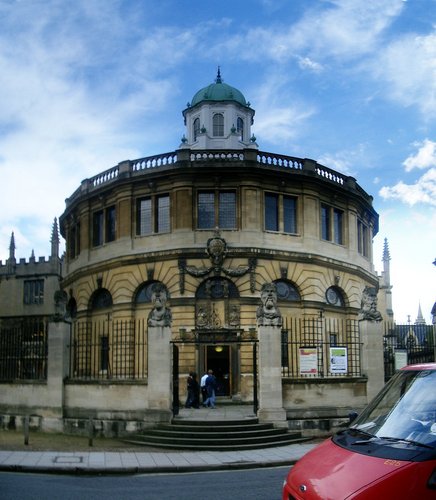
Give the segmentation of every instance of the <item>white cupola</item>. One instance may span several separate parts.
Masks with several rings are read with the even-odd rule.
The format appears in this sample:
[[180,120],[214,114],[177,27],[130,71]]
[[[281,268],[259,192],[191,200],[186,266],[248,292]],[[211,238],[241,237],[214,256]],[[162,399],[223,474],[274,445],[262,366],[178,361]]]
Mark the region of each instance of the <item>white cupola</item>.
[[186,135],[182,141],[181,148],[186,148],[197,150],[215,149],[220,150],[237,150],[249,148],[257,149],[256,139],[251,133],[251,128],[255,112],[239,90],[223,82],[219,67],[215,82],[199,90],[183,112],[186,128]]

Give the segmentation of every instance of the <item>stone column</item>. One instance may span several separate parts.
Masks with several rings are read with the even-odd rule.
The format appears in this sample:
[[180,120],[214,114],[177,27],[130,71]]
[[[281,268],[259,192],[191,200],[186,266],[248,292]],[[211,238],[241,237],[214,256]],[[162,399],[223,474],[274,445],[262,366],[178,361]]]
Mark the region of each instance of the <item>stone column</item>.
[[148,326],[148,407],[155,415],[156,421],[170,421],[172,413],[171,410],[172,397],[171,354],[171,328],[167,326]]
[[260,421],[272,422],[276,425],[283,426],[287,426],[286,421],[286,412],[283,406],[282,381],[281,368],[281,326],[259,326],[258,330],[259,346],[259,374],[258,378],[259,382],[259,405],[258,416]]
[[359,321],[360,336],[362,344],[361,357],[361,364],[362,374],[367,376],[367,397],[368,403],[380,390],[384,384],[384,362],[383,339],[383,326],[381,322],[366,320]]
[[64,393],[64,379],[68,376],[69,366],[69,350],[68,345],[70,337],[70,324],[63,321],[49,323],[48,328],[48,349],[47,372],[47,396],[44,402],[44,417],[42,421],[42,430],[61,432],[63,431],[63,415]]
[[165,286],[160,283],[155,283],[152,288],[152,297],[153,308],[148,317],[148,398],[148,409],[151,414],[150,416],[157,422],[169,422],[172,416],[171,405],[172,398],[171,355],[171,327],[172,317],[171,310],[166,305],[168,296],[168,292]]
[[286,417],[286,412],[283,406],[283,400],[281,366],[281,331],[282,319],[281,314],[277,305],[277,293],[275,284],[271,283],[267,283],[263,285],[261,292],[261,304],[258,308],[256,314],[258,327],[259,349],[259,372],[258,376],[259,384],[259,405],[258,416],[260,421],[272,422],[277,426],[287,426]]

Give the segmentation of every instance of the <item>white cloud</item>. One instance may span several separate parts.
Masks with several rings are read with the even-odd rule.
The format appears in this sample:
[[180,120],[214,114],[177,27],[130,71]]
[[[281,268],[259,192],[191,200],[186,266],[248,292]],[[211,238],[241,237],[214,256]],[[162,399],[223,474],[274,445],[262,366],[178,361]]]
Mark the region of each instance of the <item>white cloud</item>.
[[323,66],[319,63],[313,60],[308,57],[304,57],[298,56],[297,58],[299,67],[302,69],[308,69],[316,73],[319,73],[323,71]]
[[425,36],[419,36],[412,34],[399,38],[382,48],[379,55],[368,68],[373,76],[388,84],[384,86],[385,94],[389,97],[405,106],[417,106],[427,118],[434,117],[436,112],[436,30],[434,32]]
[[401,12],[403,6],[395,0],[380,0],[376,2],[369,2],[365,0],[331,0],[325,3],[333,6],[321,11],[317,9],[310,9],[300,22],[293,26],[289,34],[289,39],[295,46],[308,49],[310,53],[317,53],[326,56],[345,58],[355,57],[364,54],[371,53],[379,40],[380,36]]
[[414,155],[408,157],[403,163],[407,172],[411,171],[415,168],[424,169],[432,167],[436,167],[436,143],[428,139],[423,140],[425,141],[414,143],[414,146],[419,147],[418,152]]
[[417,150],[416,154],[410,156],[403,162],[406,172],[410,172],[414,169],[429,169],[411,185],[401,181],[392,186],[385,186],[380,189],[379,193],[382,198],[394,200],[397,199],[411,206],[421,203],[436,206],[436,142],[426,139],[421,142],[416,142],[412,144]]
[[275,74],[271,72],[267,80],[263,84],[256,87],[253,97],[256,103],[256,110],[255,131],[259,138],[267,141],[275,145],[282,144],[294,139],[302,130],[302,128],[307,121],[315,112],[314,107],[298,101],[289,91],[287,93],[280,90],[286,88],[288,84],[288,79],[283,75],[279,73]]
[[356,169],[358,165],[366,165],[368,160],[367,146],[362,143],[357,145],[352,149],[338,151],[332,154],[330,153],[325,153],[316,160],[321,164],[338,171],[346,175],[352,176],[356,176]]
[[431,168],[413,184],[407,184],[401,181],[391,187],[382,187],[379,192],[380,196],[385,199],[397,199],[411,206],[421,203],[436,206],[436,168]]

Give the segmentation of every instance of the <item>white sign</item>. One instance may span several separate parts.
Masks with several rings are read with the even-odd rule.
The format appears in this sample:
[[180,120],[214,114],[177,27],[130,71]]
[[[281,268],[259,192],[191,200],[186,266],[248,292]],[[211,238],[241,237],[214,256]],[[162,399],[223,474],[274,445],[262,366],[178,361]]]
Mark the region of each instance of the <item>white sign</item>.
[[395,370],[399,370],[400,369],[408,364],[407,359],[407,350],[395,350],[394,356]]
[[303,347],[299,349],[300,373],[302,375],[318,375],[318,364],[317,347]]
[[330,347],[330,373],[335,374],[347,374],[347,347]]

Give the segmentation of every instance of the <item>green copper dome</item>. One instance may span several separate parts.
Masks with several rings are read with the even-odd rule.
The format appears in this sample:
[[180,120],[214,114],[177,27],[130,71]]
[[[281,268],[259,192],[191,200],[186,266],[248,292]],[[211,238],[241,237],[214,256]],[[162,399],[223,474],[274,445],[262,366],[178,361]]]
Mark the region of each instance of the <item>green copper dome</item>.
[[194,96],[190,105],[194,106],[204,101],[234,101],[244,106],[248,105],[244,96],[239,90],[227,84],[222,81],[219,68],[215,82],[199,90]]

